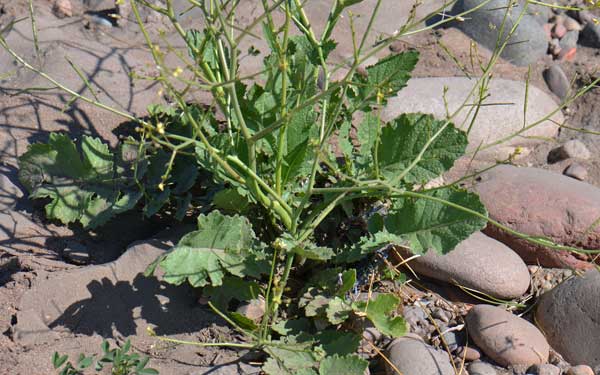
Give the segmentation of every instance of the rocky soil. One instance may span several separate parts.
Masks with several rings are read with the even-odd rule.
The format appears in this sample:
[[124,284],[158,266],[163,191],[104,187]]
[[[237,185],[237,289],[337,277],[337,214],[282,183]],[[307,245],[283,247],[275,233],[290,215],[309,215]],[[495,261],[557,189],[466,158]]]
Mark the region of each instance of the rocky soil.
[[[371,328],[365,332],[361,354],[371,360],[371,374],[395,373],[379,353],[383,352],[403,375],[494,374],[600,375],[600,274],[595,249],[600,249],[600,91],[596,88],[571,101],[571,95],[598,77],[600,66],[600,27],[594,19],[600,12],[567,12],[531,5],[498,62],[485,99],[469,134],[469,154],[439,182],[449,183],[470,175],[459,183],[479,194],[491,216],[503,229],[491,225],[462,242],[454,252],[444,256],[428,254],[407,263],[407,282],[380,281],[377,288],[396,292],[404,300],[403,313],[412,333],[393,341]],[[17,178],[17,159],[31,143],[46,140],[50,132],[65,132],[74,138],[86,133],[103,138],[114,146],[129,127],[120,118],[81,102],[69,103],[70,97],[50,87],[46,80],[18,67],[4,50],[0,54],[0,360],[0,375],[52,375],[50,359],[54,351],[72,355],[97,352],[103,338],[119,344],[130,338],[135,349],[151,357],[151,366],[166,374],[258,374],[262,358],[254,353],[225,349],[201,348],[159,342],[147,334],[148,327],[169,338],[205,342],[241,339],[209,310],[196,290],[183,287],[176,288],[140,273],[186,231],[186,226],[163,218],[143,219],[140,212],[123,215],[98,231],[88,232],[46,221],[40,206],[28,199]],[[39,52],[35,49],[29,21],[12,22],[28,16],[27,0],[0,0],[0,30],[15,51],[72,90],[92,95],[67,62],[66,56],[84,71],[100,101],[142,117],[148,104],[165,101],[154,82],[134,79],[136,73],[150,74],[155,67],[127,7],[107,0],[42,0],[34,2],[39,38]],[[443,118],[464,103],[473,104],[477,98],[468,95],[480,71],[478,61],[489,58],[505,14],[506,0],[493,0],[463,21],[402,38],[375,58],[416,47],[422,58],[407,88],[388,103],[384,118],[418,110]],[[391,35],[409,16],[413,1],[384,0],[370,43],[380,35]],[[513,230],[591,251],[574,253],[515,237]],[[340,63],[352,55],[351,42],[346,19],[336,37],[340,45],[335,57]],[[166,42],[182,47],[161,18],[148,12],[142,15],[150,31],[167,30]],[[353,8],[359,31],[365,28],[375,0],[366,0]],[[317,29],[325,23],[329,2],[313,2],[307,7]],[[255,0],[240,3],[242,21],[249,22],[258,15]],[[440,17],[475,7],[479,0],[459,0]],[[422,16],[445,5],[443,0],[425,0],[416,13]],[[470,128],[473,115],[467,109],[452,121],[465,129]],[[246,56],[241,70],[256,71],[261,57]],[[509,12],[508,24],[518,20],[523,1]],[[260,312],[260,302],[239,310],[249,316]],[[191,93],[194,100],[210,105],[204,93]],[[185,27],[197,21],[192,13],[181,17]],[[399,252],[398,261],[410,255]],[[186,1],[175,2],[184,10]]]

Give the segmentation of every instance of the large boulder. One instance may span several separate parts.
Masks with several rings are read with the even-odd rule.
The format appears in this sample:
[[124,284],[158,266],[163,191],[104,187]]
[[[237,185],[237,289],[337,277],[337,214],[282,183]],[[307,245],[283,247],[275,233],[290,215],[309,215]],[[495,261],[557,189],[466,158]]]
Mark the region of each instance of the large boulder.
[[[472,152],[479,149],[477,158],[483,158],[487,156],[492,159],[503,158],[514,151],[516,146],[530,146],[543,142],[542,138],[551,138],[556,136],[559,128],[556,124],[564,121],[560,111],[547,120],[540,123],[521,133],[523,126],[526,87],[525,83],[503,79],[495,79],[490,82],[487,92],[488,96],[477,112],[473,110],[472,104],[477,103],[479,88],[473,89],[478,81],[464,77],[434,77],[430,78],[415,78],[410,80],[407,87],[400,91],[396,97],[390,99],[381,117],[388,121],[406,112],[419,112],[433,114],[436,118],[443,119],[457,111],[463,105],[467,105],[451,121],[466,131],[470,126],[474,113],[479,112],[470,130],[468,151]],[[530,124],[546,116],[557,108],[556,102],[547,94],[530,85],[527,104],[527,123]],[[502,143],[489,148],[481,147],[498,141]],[[519,135],[508,139],[518,133]]]
[[536,319],[551,345],[568,361],[573,364],[585,364],[593,367],[600,366],[600,272],[596,270],[590,270],[580,277],[573,277],[549,292],[542,295],[538,304],[536,312]]
[[[536,168],[523,168],[501,165],[481,175],[481,181],[474,188],[487,209],[491,218],[512,229],[530,236],[546,237],[559,244],[589,249],[600,249],[600,227],[597,222],[600,217],[600,189],[593,186],[559,174]],[[595,256],[556,250],[529,242],[490,224],[484,231],[488,235],[501,241],[517,252],[529,264],[539,264],[547,267],[574,268],[588,269],[594,266],[589,261]]]

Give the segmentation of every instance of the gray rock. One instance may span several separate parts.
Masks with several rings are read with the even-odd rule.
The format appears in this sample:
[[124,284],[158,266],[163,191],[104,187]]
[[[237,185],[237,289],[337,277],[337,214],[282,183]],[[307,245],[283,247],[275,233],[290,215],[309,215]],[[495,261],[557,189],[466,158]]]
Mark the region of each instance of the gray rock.
[[[451,375],[455,374],[447,354],[436,349],[426,344],[421,340],[417,338],[409,336],[405,336],[394,340],[389,346],[387,351],[388,358],[397,368],[404,375]],[[395,374],[396,372],[388,365],[386,365],[388,374]]]
[[594,375],[594,372],[591,367],[590,367],[586,365],[577,365],[579,366],[574,366],[568,369],[566,373],[566,375]]
[[600,25],[597,25],[593,22],[588,22],[581,32],[580,43],[585,46],[597,48],[600,48]]
[[[410,80],[407,87],[399,92],[397,96],[390,99],[381,116],[386,122],[404,113],[422,112],[431,114],[440,119],[446,118],[446,104],[450,114],[457,111],[464,102],[477,103],[477,96],[469,97],[476,80],[463,77],[438,77],[436,78],[415,78]],[[485,105],[480,107],[478,115],[470,132],[468,151],[474,151],[483,145],[502,140],[522,130],[524,101],[526,88],[523,82],[500,79],[493,79],[487,88],[489,96],[483,103],[513,103],[509,105]],[[541,142],[540,138],[554,138],[559,130],[557,124],[565,120],[560,111],[552,117],[552,121],[546,121],[520,134],[527,137],[515,137],[491,148],[478,151],[477,158],[503,158],[514,152],[515,146],[530,146]],[[533,86],[530,86],[527,113],[527,123],[533,123],[556,109],[557,105],[552,97]],[[453,124],[461,125],[465,131],[471,122],[473,114],[468,108],[463,110],[452,119]],[[448,89],[445,95],[446,103],[444,101],[444,88]]]
[[[518,20],[519,16],[523,9],[523,1],[512,7],[508,6],[511,2],[507,0],[492,0],[482,7],[469,14],[465,21],[458,24],[459,28],[472,38],[490,50],[495,48],[505,18],[506,10],[510,8],[501,38],[505,39]],[[516,30],[508,43],[501,56],[516,65],[523,66],[536,62],[544,56],[547,48],[547,44],[542,24],[533,16],[526,14],[522,17]],[[454,7],[455,12],[462,12],[475,8],[481,4],[482,0],[459,0]]]
[[548,69],[544,70],[543,75],[544,79],[550,90],[561,99],[565,99],[569,92],[570,87],[570,83],[566,75],[562,69],[559,65],[551,65]]
[[478,361],[477,361],[470,363],[467,367],[468,372],[469,370],[469,375],[496,375],[500,374],[496,371],[495,367],[490,364],[484,362]]
[[[600,227],[593,225],[600,216],[600,189],[593,186],[559,174],[537,168],[520,168],[503,164],[481,175],[481,180],[474,188],[487,209],[491,218],[519,232],[534,236],[544,236],[560,244],[576,246],[588,249],[600,249]],[[575,255],[566,251],[560,251],[532,243],[514,236],[490,224],[484,231],[488,235],[501,241],[519,254],[527,264],[537,264],[548,267],[565,268],[579,268],[588,269],[594,266],[587,261],[593,259],[582,254]]]
[[560,47],[564,49],[568,50],[572,48],[576,48],[577,46],[578,41],[579,37],[579,31],[575,30],[569,30],[565,35],[560,41]]
[[554,349],[561,353],[568,362],[588,365],[592,367],[600,366],[600,325],[598,304],[600,300],[600,272],[596,270],[590,270],[581,277],[571,278],[549,292],[542,295],[539,302],[536,313],[536,319]]
[[564,21],[564,25],[568,31],[581,31],[583,28],[579,22],[573,18],[568,16],[567,16]]
[[589,150],[585,144],[579,140],[575,139],[566,142],[560,147],[555,151],[557,157],[561,160],[572,158],[586,160],[590,158],[591,154]]
[[429,251],[425,255],[410,261],[409,265],[418,273],[450,283],[455,282],[459,285],[474,289],[499,298],[510,299],[520,296],[526,292],[530,283],[530,276],[526,265],[516,253],[503,244],[479,232],[478,231],[462,242],[452,251],[445,255],[440,255],[433,251]]
[[578,180],[583,181],[587,178],[588,172],[586,168],[582,165],[578,163],[573,163],[564,171],[564,175],[574,178]]
[[528,366],[545,363],[548,359],[549,353],[549,345],[541,332],[533,324],[498,307],[489,305],[476,305],[470,310],[465,319],[469,334],[477,346],[489,357],[502,366],[510,366],[521,365]]

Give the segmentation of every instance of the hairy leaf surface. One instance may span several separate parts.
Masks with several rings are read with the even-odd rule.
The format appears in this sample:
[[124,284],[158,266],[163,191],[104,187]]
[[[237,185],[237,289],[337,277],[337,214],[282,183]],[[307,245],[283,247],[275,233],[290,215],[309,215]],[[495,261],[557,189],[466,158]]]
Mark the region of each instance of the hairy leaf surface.
[[[455,161],[464,154],[468,141],[465,133],[444,121],[435,120],[431,115],[419,114],[403,114],[382,128],[381,143],[378,148],[378,159],[382,175],[389,180],[393,180],[402,173],[419,157],[418,163],[404,175],[403,181],[410,183],[425,183],[437,177],[452,167]],[[438,135],[431,144],[427,144],[434,135]]]
[[50,198],[50,202],[45,207],[47,218],[56,219],[66,224],[78,221],[86,228],[94,228],[106,222],[117,214],[133,208],[141,196],[141,192],[134,186],[132,179],[127,179],[122,167],[126,163],[113,155],[108,146],[95,137],[83,136],[81,144],[81,154],[73,142],[65,134],[51,133],[48,144],[34,144],[29,147],[27,152],[19,158],[19,179],[29,191],[32,198]]
[[444,254],[454,249],[456,245],[467,238],[474,232],[483,228],[486,224],[486,220],[448,205],[442,202],[450,202],[455,205],[461,206],[486,216],[486,210],[476,194],[460,190],[445,188],[422,194],[433,199],[419,198],[397,198],[394,202],[393,212],[385,219],[385,227],[390,233],[407,239],[412,252],[423,255],[428,249],[433,249],[440,253]]
[[171,251],[160,259],[159,263],[164,272],[164,280],[173,284],[180,284],[187,280],[193,287],[201,287],[210,284],[214,286],[222,285],[225,274],[229,273],[239,277],[249,276],[258,277],[264,272],[269,270],[262,253],[256,250],[260,245],[256,239],[250,223],[245,217],[235,216],[225,216],[215,210],[207,215],[199,215],[198,220],[198,230],[190,233],[183,237]]

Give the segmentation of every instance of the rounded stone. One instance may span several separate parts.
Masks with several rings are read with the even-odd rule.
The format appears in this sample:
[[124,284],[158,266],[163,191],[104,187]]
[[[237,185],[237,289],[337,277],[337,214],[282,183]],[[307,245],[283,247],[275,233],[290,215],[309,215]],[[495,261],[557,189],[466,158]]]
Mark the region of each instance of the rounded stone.
[[588,173],[586,168],[580,164],[578,163],[573,163],[564,171],[564,175],[574,178],[578,180],[583,181],[587,178]]
[[498,375],[498,371],[496,371],[495,367],[490,364],[480,361],[476,361],[471,363],[467,366],[467,369],[469,373],[469,375]]
[[[523,112],[526,87],[523,82],[501,79],[494,79],[489,84],[487,94],[489,95],[484,103],[513,103],[509,105],[485,105],[479,108],[477,117],[469,133],[469,152],[474,151],[487,144],[503,140],[500,144],[485,150],[479,150],[477,157],[481,159],[487,157],[493,159],[506,157],[513,152],[516,146],[529,146],[541,143],[543,138],[554,138],[558,132],[557,123],[562,123],[565,119],[559,111],[548,120],[541,123],[524,132],[519,136],[504,140],[523,129]],[[464,102],[475,103],[478,97],[470,96],[477,80],[464,77],[428,77],[410,79],[407,87],[399,92],[397,96],[390,99],[382,114],[382,120],[389,121],[404,113],[414,113],[419,112],[431,114],[438,119],[446,118],[446,109],[451,113],[456,112]],[[529,89],[529,97],[527,103],[527,123],[533,123],[556,109],[557,105],[552,97],[531,85]],[[462,130],[467,130],[472,119],[473,111],[463,109],[452,119],[453,123],[462,126]]]
[[554,27],[552,31],[553,32],[553,36],[560,39],[561,38],[565,37],[564,36],[567,32],[568,31],[564,24],[560,23],[557,23]]
[[470,310],[465,319],[468,331],[474,342],[489,357],[502,366],[521,365],[530,366],[547,362],[549,354],[549,345],[541,332],[533,325],[527,321],[508,312],[501,308],[489,305],[476,305]]
[[581,31],[582,29],[582,27],[580,23],[574,19],[570,17],[566,17],[565,22],[564,20],[564,25],[568,31]]
[[566,142],[559,148],[559,152],[563,159],[574,158],[586,160],[590,158],[591,154],[588,148],[583,142],[579,140],[574,139]]
[[577,43],[579,38],[579,31],[575,30],[571,30],[566,33],[564,37],[560,40],[560,47],[566,50],[569,50],[577,47]]
[[466,362],[470,362],[475,361],[481,358],[481,354],[480,351],[472,347],[462,346],[457,349],[456,353],[456,357],[459,359],[464,359]]
[[241,305],[237,308],[236,312],[254,321],[259,321],[263,316],[265,312],[266,307],[264,298],[260,297],[260,298],[253,299]]
[[[421,375],[425,374],[432,375],[451,375],[455,374],[453,367],[446,353],[438,350],[426,344],[421,340],[417,338],[409,336],[404,336],[393,341],[389,346],[387,352],[387,356],[391,363],[404,375]],[[397,372],[387,363],[387,373],[391,375]]]
[[540,365],[536,365],[529,369],[529,371],[531,371],[536,375],[561,375],[561,369],[551,364],[542,364]]
[[570,87],[570,83],[566,75],[562,69],[559,65],[552,65],[547,69],[543,72],[543,76],[550,90],[557,96],[562,99],[566,98],[569,92]]
[[492,0],[481,6],[482,0],[459,0],[455,5],[453,12],[458,13],[478,8],[470,13],[465,21],[459,23],[458,27],[469,36],[490,50],[495,50],[500,31],[503,30],[502,39],[506,38],[513,27],[518,22],[516,29],[502,52],[501,56],[516,65],[523,66],[536,62],[545,56],[547,44],[543,26],[537,21],[535,16],[526,14],[519,20],[525,1],[516,2],[507,14],[507,0]]
[[566,373],[566,375],[594,375],[594,372],[592,368],[586,365],[577,365],[579,366],[574,366],[568,369]]
[[594,22],[588,22],[581,32],[580,40],[582,45],[595,48],[600,48],[600,25],[596,25]]
[[549,292],[541,296],[536,312],[536,319],[551,345],[557,351],[569,362],[583,364],[593,367],[600,366],[600,324],[600,272],[596,270],[590,270],[580,277],[574,277],[564,282]]
[[[594,224],[600,215],[600,189],[593,186],[559,174],[537,168],[522,168],[506,165],[501,165],[481,175],[481,180],[473,187],[488,210],[490,218],[518,232],[528,235],[545,237],[559,244],[588,249],[600,249],[600,226]],[[588,261],[594,258],[590,256],[552,249],[539,244],[533,244],[491,225],[483,231],[488,235],[504,243],[519,254],[527,264],[538,264],[546,267],[590,269],[594,266]]]
[[439,280],[464,286],[503,299],[511,299],[523,295],[530,286],[530,276],[526,265],[518,255],[504,244],[489,237],[480,232],[476,232],[463,241],[452,251],[444,255],[440,255],[432,249],[424,255],[413,260],[408,264],[418,273]]

